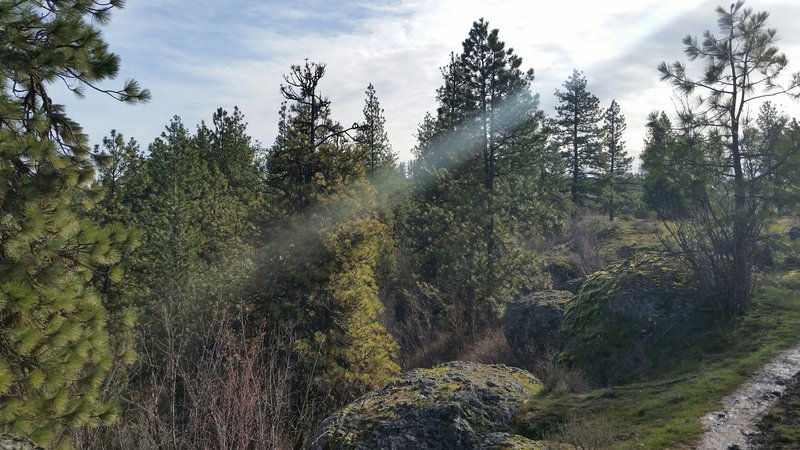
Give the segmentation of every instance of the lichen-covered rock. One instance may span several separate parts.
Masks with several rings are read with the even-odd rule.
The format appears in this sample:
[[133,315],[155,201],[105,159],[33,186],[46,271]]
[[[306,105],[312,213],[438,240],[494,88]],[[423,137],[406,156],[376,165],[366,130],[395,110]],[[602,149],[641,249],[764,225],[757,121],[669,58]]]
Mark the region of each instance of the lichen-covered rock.
[[579,292],[565,308],[562,328],[563,350],[559,357],[562,362],[581,367],[595,382],[606,384],[646,377],[667,362],[681,350],[691,327],[696,325],[697,295],[687,274],[666,258],[657,254],[645,253],[590,275]]
[[0,434],[0,450],[43,450],[42,447],[35,445],[32,441],[27,438],[19,436],[13,436],[4,434]]
[[560,344],[560,329],[564,309],[568,301],[572,298],[573,294],[567,291],[550,291],[537,292],[516,300],[507,306],[503,319],[503,331],[510,348],[517,358],[523,361],[531,357],[544,355],[548,351],[557,349]]
[[416,369],[406,373],[380,390],[368,394],[323,421],[309,440],[308,448],[316,450],[339,449],[477,449],[491,433],[510,432],[515,414],[522,403],[540,390],[541,386],[537,379],[526,371],[501,365],[486,365],[468,362],[452,362],[429,369]]
[[573,279],[567,281],[563,284],[562,289],[569,292],[573,294],[577,294],[585,281],[587,277],[581,277]]
[[544,273],[549,275],[551,283],[550,284],[553,289],[563,289],[563,285],[567,282],[580,276],[580,270],[576,267],[575,262],[567,258],[557,257],[551,260],[544,268]]
[[476,450],[572,450],[575,448],[569,445],[550,441],[534,441],[522,436],[508,433],[492,433],[485,436]]

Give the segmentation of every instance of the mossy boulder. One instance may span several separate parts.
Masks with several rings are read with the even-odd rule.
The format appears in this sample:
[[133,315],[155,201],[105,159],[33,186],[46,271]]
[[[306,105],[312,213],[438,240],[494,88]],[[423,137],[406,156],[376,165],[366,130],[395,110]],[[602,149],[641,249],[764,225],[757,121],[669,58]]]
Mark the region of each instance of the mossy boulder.
[[13,436],[5,434],[0,434],[0,450],[44,450],[38,446],[29,439],[25,437],[17,436]]
[[577,294],[585,281],[587,277],[574,278],[576,279],[569,280],[563,284],[562,289],[569,292],[573,294]]
[[560,361],[582,368],[591,379],[600,384],[610,384],[648,377],[656,369],[668,366],[686,344],[692,327],[698,324],[698,295],[686,272],[664,256],[652,253],[645,253],[606,268],[589,276],[579,292],[566,307],[561,329],[563,344]]
[[545,274],[549,275],[551,282],[550,284],[553,289],[563,289],[564,284],[573,279],[580,277],[581,274],[574,261],[565,257],[554,257],[545,265],[544,270]]
[[429,369],[416,369],[405,373],[382,389],[368,394],[323,421],[309,440],[308,448],[316,450],[331,449],[456,449],[496,448],[497,442],[523,443],[528,440],[513,435],[512,424],[517,411],[523,402],[535,395],[542,388],[537,379],[526,371],[501,365],[486,365],[468,362],[452,362]]
[[573,294],[567,291],[549,290],[534,293],[516,300],[507,306],[503,319],[503,331],[510,348],[516,357],[523,361],[532,357],[544,355],[546,352],[558,349],[560,342],[560,327],[562,322],[564,309],[568,301],[572,298]]

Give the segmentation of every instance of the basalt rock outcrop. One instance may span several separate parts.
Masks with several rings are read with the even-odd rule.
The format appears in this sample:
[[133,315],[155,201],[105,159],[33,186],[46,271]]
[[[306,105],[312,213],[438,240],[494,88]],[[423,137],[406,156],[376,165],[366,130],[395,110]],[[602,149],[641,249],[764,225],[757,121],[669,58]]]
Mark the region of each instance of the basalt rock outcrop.
[[580,367],[598,384],[612,384],[638,378],[646,378],[661,366],[674,359],[687,343],[687,336],[697,335],[692,328],[700,325],[698,313],[698,296],[689,276],[669,258],[653,253],[645,253],[608,267],[589,276],[578,293],[565,308],[561,330],[563,342],[560,361]]
[[539,444],[513,433],[513,421],[519,407],[538,392],[541,386],[537,379],[526,371],[501,365],[486,365],[468,362],[452,362],[429,369],[417,369],[407,372],[380,390],[365,395],[321,423],[309,441],[308,448],[316,450],[351,449],[453,449],[537,448]]
[[562,323],[564,307],[573,296],[569,291],[547,290],[531,294],[516,300],[507,306],[503,319],[503,331],[510,348],[518,359],[523,362],[536,357],[540,357],[557,350],[561,342],[561,334],[559,329]]

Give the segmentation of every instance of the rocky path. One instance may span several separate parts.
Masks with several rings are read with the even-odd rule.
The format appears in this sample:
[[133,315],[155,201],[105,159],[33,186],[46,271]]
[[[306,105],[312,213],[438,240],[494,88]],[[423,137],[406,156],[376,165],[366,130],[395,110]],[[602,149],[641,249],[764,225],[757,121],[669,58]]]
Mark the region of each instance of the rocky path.
[[794,376],[800,372],[800,343],[783,352],[762,368],[748,380],[734,393],[723,399],[723,409],[705,415],[702,419],[704,430],[696,448],[705,450],[742,449],[752,448],[748,442],[748,437],[756,433],[756,425],[768,408],[772,406],[783,393]]

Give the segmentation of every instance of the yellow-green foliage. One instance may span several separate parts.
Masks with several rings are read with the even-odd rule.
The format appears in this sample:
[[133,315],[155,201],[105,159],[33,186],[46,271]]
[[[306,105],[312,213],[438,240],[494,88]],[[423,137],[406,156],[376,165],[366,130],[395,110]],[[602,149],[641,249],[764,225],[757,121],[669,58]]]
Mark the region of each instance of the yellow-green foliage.
[[[269,261],[276,276],[265,288],[270,300],[261,306],[269,318],[284,317],[294,321],[299,338],[295,348],[308,366],[316,384],[324,392],[334,391],[340,399],[383,385],[400,371],[396,361],[399,346],[379,321],[383,306],[379,299],[375,273],[379,239],[384,227],[374,216],[375,196],[373,188],[365,180],[351,184],[346,189],[325,199],[318,209],[318,217],[302,228],[304,241],[281,247],[287,253]],[[297,239],[299,235],[294,232],[289,239]]]
[[779,283],[784,286],[791,289],[800,289],[800,271],[796,270],[791,270],[779,277]]
[[[0,160],[39,164],[36,172],[24,174],[8,164],[0,165],[0,203],[3,207],[0,219],[0,373],[0,432],[26,435],[41,445],[65,445],[65,428],[114,422],[118,408],[102,395],[100,388],[116,358],[106,328],[108,316],[99,296],[89,283],[96,265],[113,266],[119,256],[114,247],[126,244],[127,235],[119,232],[109,233],[78,217],[76,204],[88,205],[92,200],[83,173],[88,167],[71,166],[50,141],[39,141],[29,136],[15,137],[3,129],[0,133]],[[126,355],[130,350],[129,343],[122,346]]]
[[[322,230],[324,244],[333,255],[335,268],[324,290],[344,313],[337,320],[337,328],[342,332],[329,334],[329,359],[326,373],[321,376],[325,383],[330,385],[369,388],[383,385],[399,372],[399,366],[395,363],[398,347],[394,340],[379,321],[383,306],[378,297],[378,290],[374,271],[378,255],[378,241],[384,226],[374,217],[363,215],[343,222],[331,228]],[[359,206],[347,204],[358,199],[339,197],[335,207],[344,207],[352,210]],[[366,192],[374,200],[374,192],[368,191],[365,183],[358,193]]]

